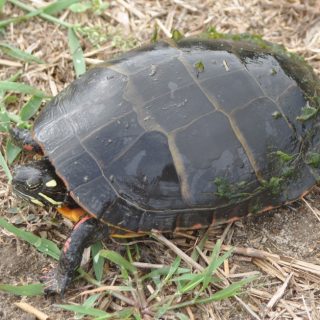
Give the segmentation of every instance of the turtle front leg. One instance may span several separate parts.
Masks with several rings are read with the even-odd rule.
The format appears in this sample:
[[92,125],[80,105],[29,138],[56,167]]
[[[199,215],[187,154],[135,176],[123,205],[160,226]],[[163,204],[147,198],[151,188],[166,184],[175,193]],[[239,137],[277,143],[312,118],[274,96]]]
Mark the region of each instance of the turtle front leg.
[[39,144],[33,139],[30,131],[26,129],[16,128],[10,128],[10,135],[15,144],[20,147],[27,151],[32,151],[36,153],[42,153],[42,150]]
[[71,282],[74,276],[76,271],[80,265],[83,253],[85,248],[88,247],[98,241],[108,237],[109,233],[109,227],[94,218],[87,216],[78,222],[75,226],[70,236],[65,243],[59,259],[58,267],[41,279],[41,281],[46,285],[44,291],[46,295],[60,294],[63,298],[65,291]]

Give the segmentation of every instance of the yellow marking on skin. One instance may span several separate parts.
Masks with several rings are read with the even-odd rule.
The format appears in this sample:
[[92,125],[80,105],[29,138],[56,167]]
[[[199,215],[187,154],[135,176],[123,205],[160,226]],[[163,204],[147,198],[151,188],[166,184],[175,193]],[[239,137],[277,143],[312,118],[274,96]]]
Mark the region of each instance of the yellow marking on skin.
[[61,205],[62,203],[63,202],[58,202],[42,193],[38,193],[39,195],[49,202],[54,205]]
[[147,234],[146,232],[142,232],[140,231],[136,232],[129,230],[125,228],[122,228],[118,226],[111,224],[107,223],[110,228],[110,231],[109,236],[112,238],[133,238],[146,236]]
[[110,237],[113,238],[133,238],[146,236],[146,233],[142,233],[128,232],[130,233],[122,234],[110,234]]
[[33,203],[42,207],[45,205],[40,201],[34,198],[30,198],[30,201]]
[[55,180],[51,180],[47,182],[46,183],[45,185],[50,188],[55,187],[57,186],[57,182]]
[[86,212],[86,211],[81,208],[71,208],[73,209],[66,207],[60,207],[56,209],[58,210],[57,211],[65,217],[71,220],[71,221],[78,222]]

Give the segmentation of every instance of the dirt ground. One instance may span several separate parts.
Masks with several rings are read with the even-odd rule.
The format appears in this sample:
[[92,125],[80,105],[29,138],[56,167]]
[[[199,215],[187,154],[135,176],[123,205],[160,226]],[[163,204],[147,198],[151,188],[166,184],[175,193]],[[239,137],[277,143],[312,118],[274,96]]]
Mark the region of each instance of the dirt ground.
[[[316,214],[320,208],[320,188],[316,187],[305,199],[260,215],[245,218],[229,227],[214,227],[210,241],[223,236],[224,244],[257,251],[235,253],[223,270],[236,274],[260,271],[261,277],[239,298],[211,304],[210,309],[203,306],[184,311],[189,319],[310,319],[315,320],[320,319],[320,222]],[[283,44],[291,51],[301,54],[313,67],[316,73],[320,75],[320,0],[281,0],[277,1],[241,0],[192,1],[172,0],[145,0],[131,1],[108,1],[109,7],[98,15],[89,11],[78,15],[66,10],[59,17],[71,23],[77,22],[83,24],[81,43],[86,55],[86,62],[89,67],[118,53],[149,41],[156,25],[161,36],[167,36],[174,27],[187,35],[195,35],[213,25],[220,32],[248,32],[262,35],[264,39]],[[7,79],[19,70],[23,72],[20,80],[54,95],[75,78],[67,41],[67,30],[37,17],[28,21],[8,26],[0,35],[6,42],[28,51],[46,61],[44,66],[20,62],[4,57],[7,63],[0,63],[0,80]],[[41,254],[33,248],[4,230],[0,228],[0,283],[21,284],[36,283],[46,267],[53,263],[52,259]],[[20,227],[53,240],[61,247],[71,228],[70,224],[58,216],[52,223],[52,214],[24,205],[13,196],[4,173],[0,171],[0,215]],[[52,319],[74,319],[73,313],[63,311],[43,297],[22,298],[0,292],[0,320],[30,320],[35,318],[16,307],[13,303],[21,301],[27,302],[48,315]],[[154,253],[154,245],[140,243],[141,257],[156,263],[163,263],[163,256],[169,250],[163,245],[156,245],[158,252]],[[64,302],[81,302],[84,298],[77,295],[89,286],[83,281],[76,281]],[[265,307],[292,272],[294,273],[279,301],[265,314]],[[8,1],[0,20],[22,14],[22,10]],[[173,241],[184,249],[192,247],[194,243],[177,237]],[[10,107],[14,110],[18,109],[24,104],[24,97],[19,97]],[[24,1],[36,7],[48,4],[45,0]],[[117,270],[111,270],[112,275],[104,276],[107,284]],[[269,253],[262,257],[260,252]],[[0,139],[5,142],[5,135]]]
[[[233,231],[231,245],[262,250],[283,256],[294,258],[320,265],[320,244],[319,221],[307,207],[299,201],[289,206],[256,216],[247,217],[238,222],[232,227]],[[2,231],[1,235],[0,266],[0,283],[22,284],[37,283],[43,269],[54,263],[52,259],[44,256],[29,245]],[[71,313],[55,307],[50,299],[46,300],[42,297],[22,298],[0,293],[0,319],[20,319],[27,320],[36,319],[17,308],[14,303],[20,301],[28,302],[42,311],[53,319],[74,319]],[[250,272],[259,270],[262,276],[253,287],[258,289],[262,292],[274,293],[276,288],[282,283],[273,276],[271,270],[263,272],[252,259],[239,255],[234,255],[230,262],[236,273]],[[301,309],[302,317],[297,316],[296,319],[320,319],[320,315],[318,307],[320,302],[320,287],[318,282],[315,286],[314,279],[309,279],[310,282],[304,282],[305,286],[303,291],[297,292],[294,284],[288,287],[282,299],[294,300],[305,299],[307,304],[317,306],[310,318],[306,317]],[[212,318],[203,311],[194,310],[194,314],[204,319],[254,319],[238,304],[234,302],[216,303],[216,318]],[[84,281],[76,281],[66,297],[66,301],[70,302],[81,301],[77,295],[87,287]],[[145,257],[140,260],[145,262],[162,263],[161,259],[152,253],[152,249],[146,244],[140,243],[140,249]],[[316,190],[308,196],[312,201],[313,206],[320,208],[319,198],[320,190]],[[273,310],[266,319],[291,319],[289,316],[282,317],[277,310]],[[55,227],[51,227],[50,233],[61,229],[61,223]],[[261,301],[264,306],[268,303],[268,297]],[[165,252],[166,248],[159,245],[159,251]],[[243,300],[250,301],[250,297],[244,295]],[[66,226],[63,233],[67,234]],[[58,298],[57,303],[62,303]],[[220,235],[222,232],[216,231]]]

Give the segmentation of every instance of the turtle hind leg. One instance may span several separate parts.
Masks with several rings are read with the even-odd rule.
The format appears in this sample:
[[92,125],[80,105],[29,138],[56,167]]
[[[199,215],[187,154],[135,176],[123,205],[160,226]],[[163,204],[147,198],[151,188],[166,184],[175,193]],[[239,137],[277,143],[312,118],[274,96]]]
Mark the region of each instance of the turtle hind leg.
[[60,255],[60,256],[58,265],[59,266],[40,279],[45,285],[44,291],[46,296],[50,295],[59,294],[63,297],[65,291],[71,282],[74,276],[76,271],[80,265],[84,249],[89,246],[100,240],[107,238],[109,234],[109,227],[96,219],[88,216],[78,222],[75,226],[70,236],[65,243]]
[[26,129],[16,128],[10,128],[10,135],[14,143],[25,150],[30,151],[41,154],[42,150],[39,144],[33,139],[30,131]]

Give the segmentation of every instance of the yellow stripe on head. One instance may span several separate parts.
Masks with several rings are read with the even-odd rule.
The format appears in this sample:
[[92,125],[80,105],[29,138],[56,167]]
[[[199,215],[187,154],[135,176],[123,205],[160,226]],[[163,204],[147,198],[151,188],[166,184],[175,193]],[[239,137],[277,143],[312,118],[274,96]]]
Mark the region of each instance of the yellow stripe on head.
[[56,180],[52,179],[54,180],[51,180],[47,182],[46,181],[46,185],[45,183],[46,187],[53,188],[51,187],[56,187],[57,185],[57,184]]
[[55,201],[55,200],[51,198],[40,192],[39,194],[38,192],[39,195],[53,205],[54,205],[58,206],[62,204],[62,202]]
[[31,198],[30,196],[30,201],[33,203],[42,207],[45,205],[40,201],[34,198]]

